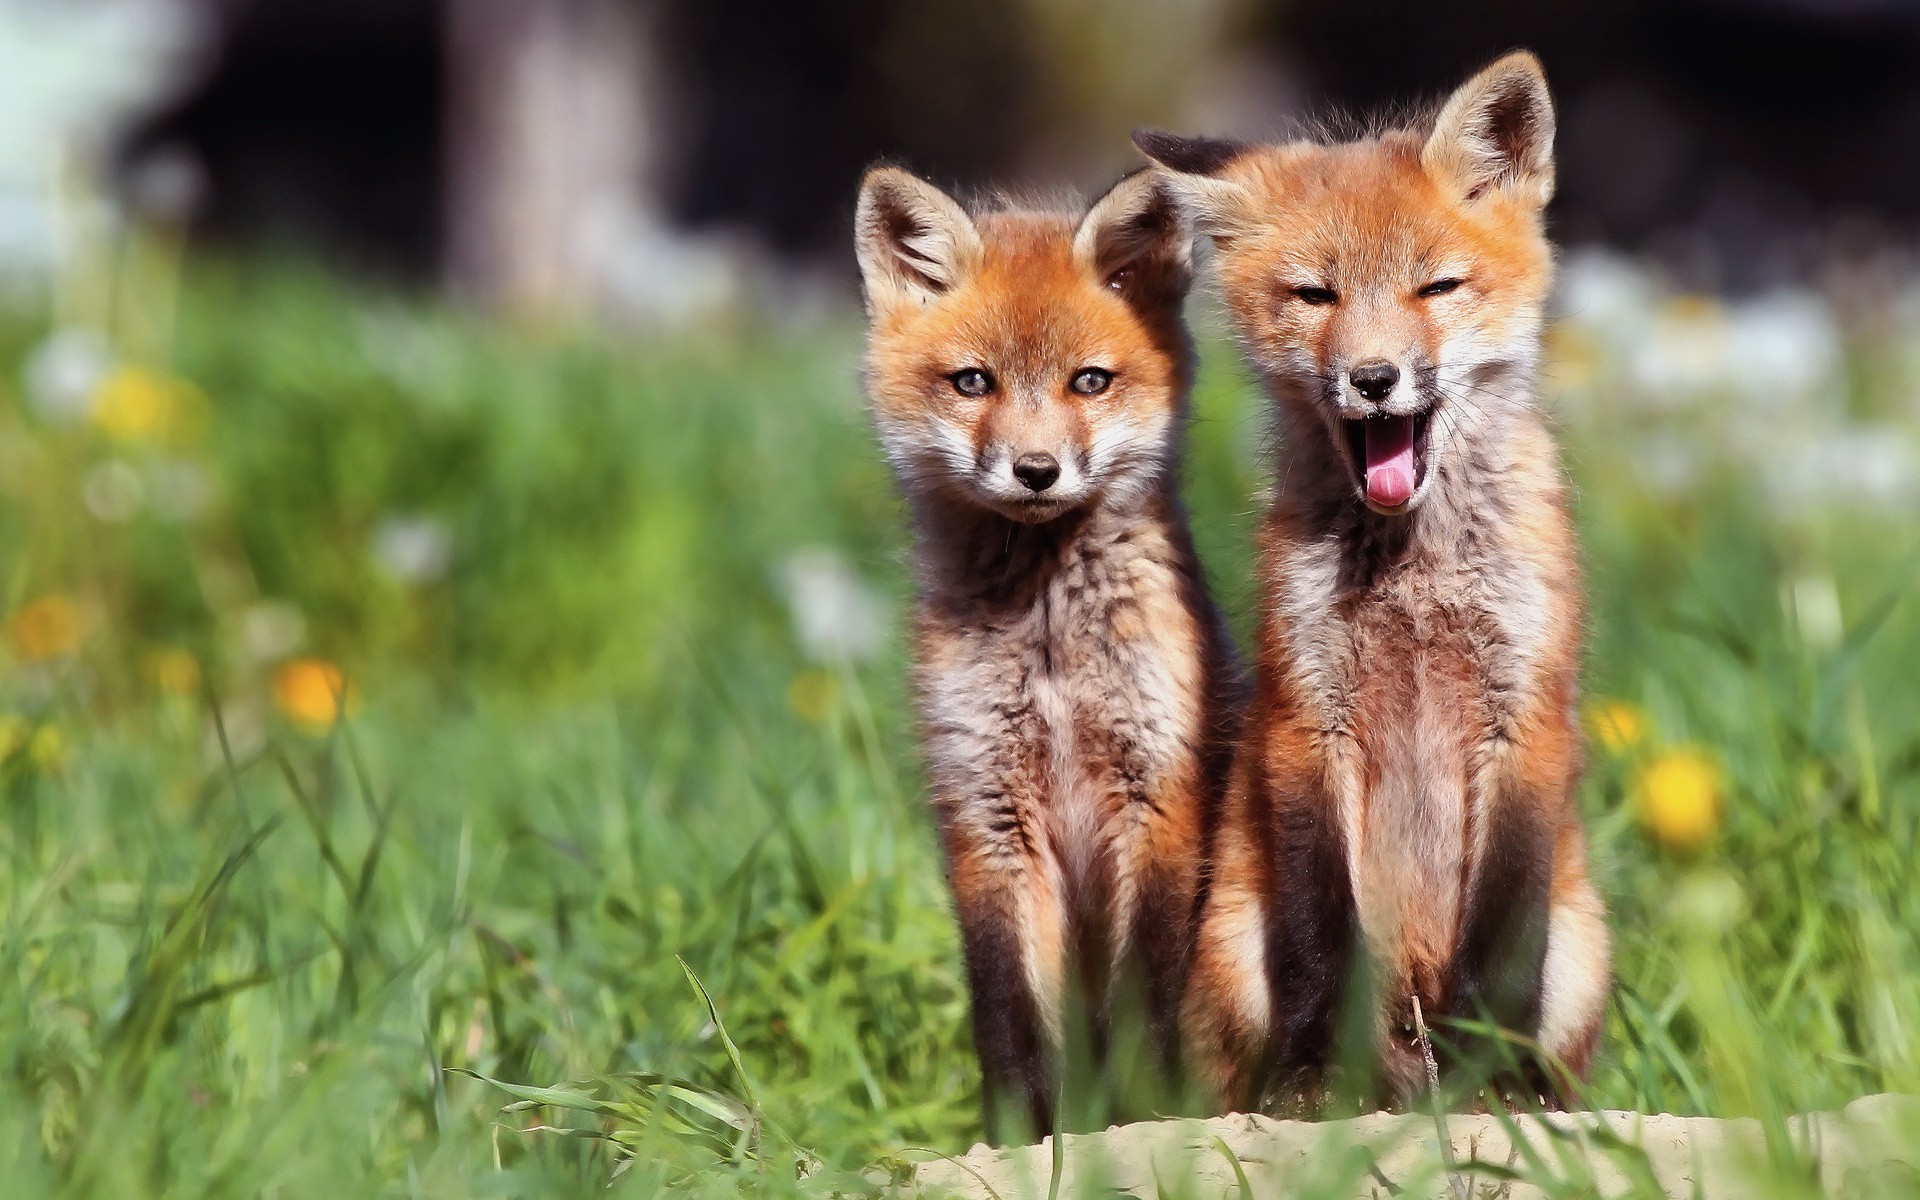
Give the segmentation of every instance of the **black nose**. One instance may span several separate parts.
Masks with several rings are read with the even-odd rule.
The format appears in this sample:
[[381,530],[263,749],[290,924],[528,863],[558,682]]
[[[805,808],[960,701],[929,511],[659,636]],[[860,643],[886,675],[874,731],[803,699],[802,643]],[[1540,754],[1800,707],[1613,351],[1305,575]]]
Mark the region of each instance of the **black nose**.
[[1349,374],[1350,381],[1355,390],[1368,400],[1378,401],[1390,394],[1400,378],[1400,372],[1395,365],[1384,360],[1371,360],[1352,367]]
[[1012,466],[1013,473],[1027,488],[1035,492],[1046,491],[1060,476],[1060,465],[1053,456],[1046,453],[1035,452],[1021,455]]

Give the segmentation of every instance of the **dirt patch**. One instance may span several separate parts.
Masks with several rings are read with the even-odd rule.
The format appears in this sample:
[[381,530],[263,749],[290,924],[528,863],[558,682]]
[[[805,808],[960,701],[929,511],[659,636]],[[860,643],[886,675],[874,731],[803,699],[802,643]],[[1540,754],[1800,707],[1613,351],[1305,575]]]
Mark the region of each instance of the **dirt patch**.
[[[1526,1200],[1569,1188],[1608,1196],[1729,1197],[1753,1195],[1757,1179],[1780,1178],[1783,1163],[1801,1162],[1829,1197],[1920,1193],[1920,1098],[1881,1094],[1856,1101],[1840,1112],[1793,1117],[1769,1134],[1760,1122],[1617,1112],[1562,1114],[1543,1119],[1482,1115],[1448,1116],[1446,1128],[1456,1175],[1474,1195]],[[1315,1124],[1238,1115],[1203,1121],[1148,1122],[1063,1138],[1059,1197],[1275,1197],[1285,1195],[1446,1197],[1452,1192],[1432,1117],[1379,1115]],[[1048,1196],[1054,1168],[1053,1141],[999,1152],[980,1145],[961,1158],[932,1161],[917,1167],[912,1195],[1011,1200]]]

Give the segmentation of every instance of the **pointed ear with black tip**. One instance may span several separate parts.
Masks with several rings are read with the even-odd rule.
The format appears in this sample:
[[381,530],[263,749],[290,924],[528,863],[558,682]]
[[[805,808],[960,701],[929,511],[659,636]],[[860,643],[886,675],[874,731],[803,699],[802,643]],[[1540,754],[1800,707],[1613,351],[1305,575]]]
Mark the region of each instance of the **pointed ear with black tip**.
[[1503,190],[1536,208],[1543,208],[1553,195],[1555,180],[1552,147],[1555,130],[1555,115],[1540,62],[1531,52],[1517,51],[1500,58],[1457,89],[1444,104],[1421,154],[1426,169],[1456,190],[1469,203],[1492,191]]
[[1247,229],[1255,209],[1254,196],[1242,183],[1231,177],[1231,166],[1252,148],[1243,143],[1202,137],[1184,137],[1156,130],[1138,130],[1131,136],[1136,148],[1152,162],[1197,231],[1224,242]]
[[970,217],[955,201],[938,188],[897,167],[875,167],[863,178],[855,219],[856,250],[869,311],[880,312],[902,304],[922,305],[957,286],[975,266],[981,250],[979,235]]
[[1163,173],[1144,168],[1123,178],[1089,208],[1075,233],[1073,256],[1103,283],[1137,305],[1179,304],[1192,280],[1192,225]]

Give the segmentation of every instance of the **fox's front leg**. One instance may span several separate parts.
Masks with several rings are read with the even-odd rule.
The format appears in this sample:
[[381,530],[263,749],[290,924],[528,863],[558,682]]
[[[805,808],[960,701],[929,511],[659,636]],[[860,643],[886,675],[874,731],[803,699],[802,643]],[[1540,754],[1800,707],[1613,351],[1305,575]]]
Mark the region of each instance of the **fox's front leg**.
[[[1539,1037],[1542,1048],[1577,1081],[1586,1078],[1599,1042],[1611,980],[1610,938],[1603,904],[1586,873],[1586,856],[1579,822],[1568,821],[1557,840],[1542,986]],[[1543,1094],[1566,1105],[1576,1101],[1565,1078],[1549,1078]]]
[[1167,1078],[1176,1080],[1180,1063],[1180,1008],[1186,979],[1195,956],[1196,913],[1195,906],[1199,867],[1198,831],[1188,837],[1185,831],[1170,831],[1169,836],[1154,840],[1139,868],[1141,892],[1132,912],[1134,935],[1145,976],[1150,1029]]
[[999,1145],[1028,1141],[1052,1133],[1065,961],[1065,914],[1057,874],[1035,832],[1010,815],[984,823],[949,820],[943,830],[969,985],[973,1033],[983,1077],[983,1116],[989,1141]]
[[1277,895],[1264,782],[1266,773],[1254,745],[1247,745],[1234,763],[1217,825],[1206,844],[1201,902],[1181,1008],[1182,1049],[1186,1060],[1223,1111],[1255,1111],[1269,1083],[1285,1019],[1282,1010],[1291,997],[1276,993],[1275,930]]
[[1266,934],[1275,1015],[1266,1086],[1281,1109],[1312,1115],[1325,1101],[1338,1046],[1343,1005],[1357,982],[1362,946],[1345,834],[1333,788],[1327,782],[1327,767],[1313,757],[1296,752],[1269,764],[1270,775],[1260,793],[1267,807],[1262,848],[1269,864],[1271,906]]
[[[1462,917],[1458,947],[1454,955],[1445,1016],[1458,1020],[1489,1022],[1499,1029],[1530,1037],[1540,1028],[1555,867],[1557,797],[1515,781],[1495,792],[1483,815],[1487,828]],[[1504,1092],[1519,1084],[1501,1065],[1517,1058],[1514,1048],[1460,1029],[1444,1035],[1467,1063],[1495,1073],[1497,1087]],[[1523,1074],[1532,1075],[1531,1062]]]
[[1222,1111],[1247,1111],[1257,1106],[1262,1067],[1267,1058],[1273,1022],[1273,1002],[1267,958],[1268,900],[1255,844],[1230,822],[1216,840],[1210,875],[1196,928],[1192,955],[1187,970],[1180,1017],[1183,1057]]
[[1095,1030],[1103,1030],[1114,1017],[1115,989],[1128,975],[1130,964],[1137,966],[1151,1036],[1167,1082],[1177,1082],[1180,1059],[1179,1015],[1185,979],[1194,954],[1197,890],[1202,867],[1204,806],[1198,783],[1178,778],[1168,781],[1157,795],[1141,790],[1116,789],[1113,804],[1116,815],[1101,859],[1099,901],[1105,907],[1106,960]]
[[1336,806],[1320,761],[1290,744],[1282,733],[1244,750],[1210,854],[1207,893],[1182,1015],[1185,1046],[1226,1107],[1245,1112],[1272,1105],[1289,1110],[1312,1110],[1320,1101],[1334,1047],[1340,1003],[1350,981],[1358,937],[1356,912]]

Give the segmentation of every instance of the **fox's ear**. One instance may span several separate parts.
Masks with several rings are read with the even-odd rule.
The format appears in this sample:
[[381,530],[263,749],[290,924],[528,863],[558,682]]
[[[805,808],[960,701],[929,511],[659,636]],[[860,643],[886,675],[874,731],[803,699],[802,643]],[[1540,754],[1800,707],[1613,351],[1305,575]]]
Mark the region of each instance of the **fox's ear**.
[[1102,282],[1131,299],[1155,302],[1181,299],[1190,285],[1192,272],[1192,227],[1169,182],[1158,171],[1143,168],[1125,177],[1091,206],[1078,227],[1073,244],[1074,257]]
[[1137,149],[1151,160],[1197,231],[1223,241],[1243,231],[1253,215],[1254,201],[1247,187],[1230,177],[1228,169],[1249,148],[1245,143],[1200,137],[1184,137],[1156,130],[1137,130],[1131,137]]
[[1457,189],[1464,200],[1472,201],[1491,188],[1505,189],[1536,207],[1544,207],[1554,192],[1555,180],[1552,147],[1556,120],[1541,64],[1532,53],[1518,50],[1499,59],[1457,89],[1444,104],[1422,152],[1422,162],[1430,172]]
[[979,257],[981,242],[972,220],[957,203],[937,187],[895,167],[877,167],[868,171],[862,182],[855,220],[856,250],[869,309],[878,310],[906,302],[922,304],[958,285]]

